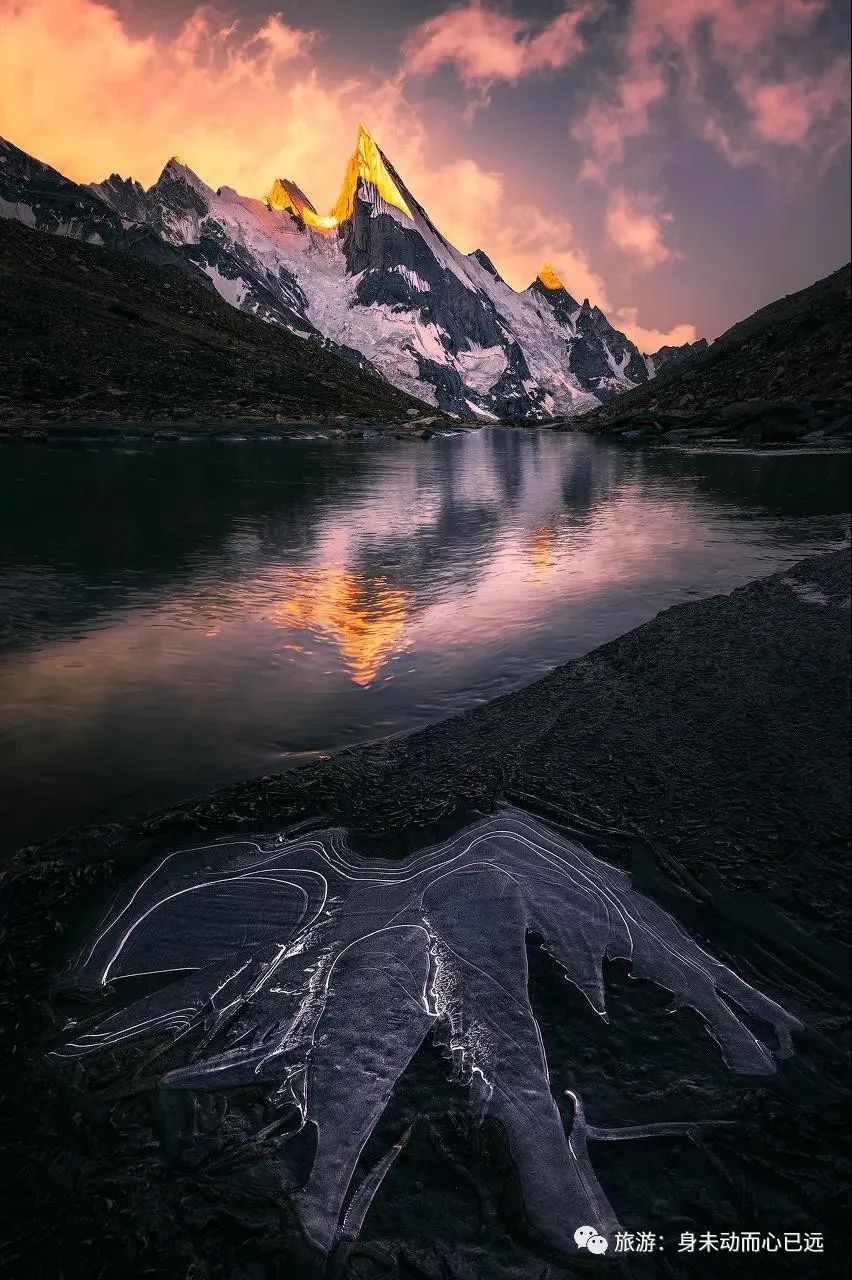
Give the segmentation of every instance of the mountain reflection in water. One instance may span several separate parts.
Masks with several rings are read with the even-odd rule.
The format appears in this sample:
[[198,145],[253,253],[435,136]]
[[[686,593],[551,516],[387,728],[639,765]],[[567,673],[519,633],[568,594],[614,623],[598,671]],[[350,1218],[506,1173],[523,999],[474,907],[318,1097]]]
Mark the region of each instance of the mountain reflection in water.
[[[385,578],[366,578],[337,567],[321,569],[292,569],[286,576],[287,599],[273,611],[275,620],[288,630],[309,632],[320,638],[329,637],[334,641],[343,664],[355,684],[367,689],[386,664],[405,648],[408,592],[393,588]],[[305,652],[304,647],[293,644],[287,647],[294,652]]]
[[344,746],[416,728],[527,683],[551,668],[627,631],[669,605],[731,588],[842,541],[848,527],[848,458],[834,456],[744,457],[629,451],[595,439],[538,431],[489,429],[418,442],[380,441],[349,447],[318,439],[236,444],[173,443],[132,449],[25,447],[6,450],[0,482],[0,751],[6,764],[0,784],[0,813],[6,847],[41,837],[61,825],[108,819],[179,800],[241,777],[267,773]]

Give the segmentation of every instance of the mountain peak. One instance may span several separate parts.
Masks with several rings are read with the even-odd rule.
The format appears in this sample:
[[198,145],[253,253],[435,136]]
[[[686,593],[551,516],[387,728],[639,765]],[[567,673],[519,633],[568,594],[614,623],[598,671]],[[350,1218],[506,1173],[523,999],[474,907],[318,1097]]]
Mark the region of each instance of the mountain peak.
[[565,287],[553,268],[550,263],[545,263],[542,267],[538,274],[537,279],[544,287],[550,290],[560,290],[565,291]]
[[276,178],[266,197],[266,201],[270,208],[278,210],[289,210],[302,217],[306,212],[316,215],[316,208],[295,182],[289,179]]
[[482,249],[476,249],[466,256],[475,260],[500,283],[505,283],[502,277],[487,254]]
[[180,156],[174,155],[168,161],[161,172],[158,182],[181,181],[199,190],[204,189],[204,184]]
[[528,289],[547,303],[562,324],[569,319],[578,305],[576,301],[569,292],[551,264],[546,262]]
[[318,214],[315,207],[301,189],[293,180],[276,178],[264,201],[269,209],[281,212],[288,211],[306,225],[318,230],[327,231],[336,227],[337,221],[333,215],[323,216]]
[[395,179],[390,174],[384,155],[362,122],[359,126],[356,148],[348,164],[340,194],[330,216],[338,223],[345,221],[352,216],[360,182],[371,187],[382,202],[397,209],[409,218],[414,217]]

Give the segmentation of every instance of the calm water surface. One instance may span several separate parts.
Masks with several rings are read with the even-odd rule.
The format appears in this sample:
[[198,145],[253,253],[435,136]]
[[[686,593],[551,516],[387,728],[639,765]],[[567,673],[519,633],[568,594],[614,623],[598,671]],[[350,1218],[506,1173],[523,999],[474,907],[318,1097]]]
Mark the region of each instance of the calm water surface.
[[0,832],[6,849],[69,824],[106,820],[188,797],[236,779],[287,767],[338,748],[414,728],[503,693],[631,628],[671,604],[726,590],[843,541],[848,534],[849,459],[838,456],[755,457],[635,452],[584,437],[497,429],[412,442],[379,441],[353,446],[313,438],[272,443],[178,443],[136,448],[6,448],[0,462]]

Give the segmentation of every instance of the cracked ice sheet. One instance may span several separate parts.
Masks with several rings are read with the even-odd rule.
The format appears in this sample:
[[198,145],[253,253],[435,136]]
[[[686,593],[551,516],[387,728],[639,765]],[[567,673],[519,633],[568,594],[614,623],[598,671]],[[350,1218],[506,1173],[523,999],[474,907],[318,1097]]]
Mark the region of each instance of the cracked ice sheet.
[[544,1045],[528,996],[526,934],[533,929],[596,1014],[606,1019],[602,959],[626,960],[634,976],[650,980],[672,993],[672,1007],[690,1006],[700,1014],[733,1072],[764,1075],[775,1071],[773,1052],[735,1015],[732,1005],[775,1030],[775,1057],[788,1055],[796,1020],[695,944],[659,906],[632,890],[628,877],[521,810],[507,809],[422,852],[394,862],[359,857],[341,829],[262,841],[216,844],[169,854],[122,894],[80,954],[71,975],[75,988],[91,994],[130,975],[161,974],[169,983],[69,1040],[57,1056],[73,1060],[147,1036],[171,1037],[186,1045],[186,1063],[162,1077],[163,1089],[215,1090],[264,1082],[280,1105],[294,1105],[317,1138],[312,1170],[294,1201],[306,1235],[325,1251],[363,1215],[393,1153],[363,1182],[347,1220],[345,1209],[359,1155],[391,1097],[395,1084],[430,1031],[447,1046],[476,1111],[502,1124],[517,1169],[529,1222],[561,1251],[576,1252],[572,1227],[586,1221],[607,1236],[619,1226],[591,1164],[587,1143],[697,1130],[695,1122],[609,1130],[589,1126],[577,1095],[571,1132],[567,1135],[551,1089]]

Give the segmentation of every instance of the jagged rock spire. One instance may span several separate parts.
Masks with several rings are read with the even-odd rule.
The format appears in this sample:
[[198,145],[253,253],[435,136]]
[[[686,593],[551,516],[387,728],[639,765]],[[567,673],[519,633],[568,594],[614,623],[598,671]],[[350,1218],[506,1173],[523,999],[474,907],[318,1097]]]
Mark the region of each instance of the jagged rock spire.
[[360,181],[372,187],[384,203],[399,210],[409,218],[414,217],[396,182],[388,170],[385,157],[362,122],[359,126],[356,148],[348,164],[341,191],[337,201],[331,212],[331,216],[338,224],[351,217]]

